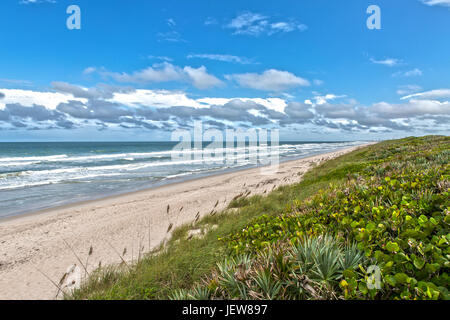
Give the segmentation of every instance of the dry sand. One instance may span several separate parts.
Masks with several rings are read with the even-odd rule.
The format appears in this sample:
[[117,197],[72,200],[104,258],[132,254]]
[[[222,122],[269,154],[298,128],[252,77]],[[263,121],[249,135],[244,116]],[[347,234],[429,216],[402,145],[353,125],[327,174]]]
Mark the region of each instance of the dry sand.
[[[217,210],[224,209],[233,197],[241,193],[251,191],[251,195],[269,192],[276,186],[298,182],[304,173],[314,165],[351,151],[359,147],[351,147],[343,150],[292,161],[281,163],[278,172],[272,175],[261,175],[261,170],[257,168],[238,171],[183,182],[109,198],[67,206],[6,220],[0,220],[0,299],[54,299],[57,292],[56,288],[49,279],[58,283],[70,265],[76,264],[80,265],[74,253],[85,263],[90,247],[93,246],[93,253],[89,258],[88,270],[92,270],[100,263],[104,265],[120,262],[119,254],[126,248],[125,259],[129,261],[137,259],[140,247],[147,251],[164,241],[169,224],[173,223],[175,227],[194,220],[198,211],[202,216],[211,212],[218,200]],[[167,215],[167,205],[170,205],[170,211]]]

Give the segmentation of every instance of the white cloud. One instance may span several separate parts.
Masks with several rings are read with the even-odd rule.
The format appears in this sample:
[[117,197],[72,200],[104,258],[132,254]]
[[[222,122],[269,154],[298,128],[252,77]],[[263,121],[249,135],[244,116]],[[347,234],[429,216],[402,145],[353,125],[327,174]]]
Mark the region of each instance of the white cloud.
[[96,68],[94,67],[88,67],[83,70],[83,74],[87,75],[90,74],[94,73],[96,70]]
[[132,92],[118,92],[114,93],[113,98],[108,100],[110,102],[122,104],[126,106],[133,107],[145,106],[165,108],[175,106],[184,106],[198,108],[203,107],[202,103],[188,97],[184,92],[180,92],[163,90],[154,90],[138,89]]
[[280,98],[265,98],[267,99],[261,98],[202,98],[195,101],[208,105],[224,105],[234,100],[240,100],[244,102],[248,102],[250,101],[261,105],[265,107],[270,110],[278,111],[279,112],[283,112],[287,104],[285,100]]
[[252,60],[245,57],[241,57],[232,55],[224,54],[190,54],[186,57],[189,59],[197,58],[202,59],[206,59],[225,62],[229,62],[241,64],[251,64],[255,63]]
[[424,92],[418,93],[413,94],[402,97],[401,100],[405,100],[414,98],[417,99],[435,99],[437,100],[446,99],[450,98],[450,89],[435,89],[437,90],[432,90]]
[[212,75],[208,74],[206,68],[202,66],[198,68],[193,68],[189,66],[182,68],[179,67],[167,62],[164,62],[159,64],[155,64],[151,67],[142,70],[136,71],[131,74],[125,73],[102,72],[103,75],[110,77],[119,82],[134,83],[162,82],[183,81],[192,83],[196,88],[205,89],[220,85],[222,84],[222,81]]
[[30,4],[47,3],[56,3],[56,0],[21,0],[20,3],[21,4]]
[[34,84],[30,81],[26,80],[15,79],[11,79],[1,78],[0,81],[0,83],[5,83],[11,85],[27,86],[31,86]]
[[429,6],[445,6],[450,7],[450,0],[422,0],[423,3]]
[[183,69],[187,75],[190,79],[192,83],[196,88],[201,89],[206,89],[221,85],[223,82],[214,76],[207,73],[206,67],[202,66],[198,68],[194,68],[187,66]]
[[314,79],[313,82],[314,85],[319,86],[323,85],[324,83],[324,81],[319,79]]
[[175,27],[176,25],[176,21],[175,23],[174,19],[170,18],[166,20],[167,25],[170,27]]
[[320,105],[327,103],[329,100],[333,100],[346,97],[346,95],[339,95],[331,94],[327,94],[322,96],[318,95],[313,97],[313,100],[315,100],[315,104]]
[[142,70],[136,71],[131,74],[125,73],[119,73],[103,72],[103,74],[111,77],[117,81],[122,82],[129,82],[133,83],[146,82],[161,82],[178,81],[183,79],[183,73],[182,69],[169,63],[165,62],[160,64],[155,64],[151,67]]
[[406,95],[414,93],[420,91],[422,88],[420,86],[416,85],[402,85],[398,87],[397,94],[400,95]]
[[[448,130],[450,118],[450,102],[436,100],[450,97],[450,89],[440,89],[428,91],[404,97],[410,100],[399,104],[380,102],[364,107],[355,101],[344,103],[331,103],[331,101],[346,96],[332,94],[316,95],[302,103],[289,101],[279,98],[224,98],[206,97],[194,99],[179,91],[134,89],[113,87],[100,87],[86,88],[66,83],[52,83],[59,92],[39,92],[30,90],[8,89],[0,89],[4,96],[0,101],[0,115],[7,124],[17,123],[21,121],[29,127],[46,127],[54,122],[57,127],[62,128],[83,127],[87,125],[115,125],[122,124],[126,127],[134,126],[148,129],[176,127],[177,123],[185,125],[194,117],[206,117],[219,121],[230,121],[229,125],[239,122],[248,122],[256,126],[278,123],[280,127],[309,123],[324,130],[339,130],[344,131],[403,130],[417,131],[430,129],[443,131]],[[46,108],[35,107],[40,104]],[[57,111],[48,112],[44,109]]]
[[269,69],[260,74],[256,73],[233,74],[225,76],[229,80],[235,81],[242,87],[265,91],[278,92],[290,89],[301,86],[308,86],[310,85],[309,81],[303,78],[297,76],[291,73],[286,71],[282,71],[274,69]]
[[217,19],[216,19],[212,17],[209,17],[205,20],[204,25],[214,25],[218,24],[218,23]]
[[391,104],[383,102],[377,103],[372,106],[370,111],[374,113],[387,119],[397,118],[408,118],[426,115],[450,115],[450,102],[442,102],[430,100],[410,100],[409,102],[402,104]]
[[419,76],[423,75],[423,73],[420,69],[416,68],[408,71],[405,71],[397,72],[392,75],[394,77],[408,77]]
[[160,56],[148,55],[147,58],[150,59],[160,60],[169,62],[173,61],[173,59],[169,57],[165,56]]
[[158,42],[159,41],[176,42],[188,42],[182,38],[180,33],[174,30],[170,31],[157,33]]
[[272,21],[269,17],[256,13],[248,12],[244,12],[231,20],[225,27],[233,30],[233,34],[238,35],[246,35],[257,36],[264,34],[271,35],[277,33],[284,33],[296,31],[304,31],[308,28],[305,24],[301,24],[294,20],[284,21]]
[[[200,108],[207,108],[213,105],[223,105],[235,100],[240,100],[246,103],[250,101],[263,106],[270,110],[282,112],[287,104],[285,100],[280,98],[226,98],[204,97],[196,99],[188,97],[186,93],[181,91],[139,89],[133,90],[119,90],[112,92],[110,98],[105,98],[105,101],[133,108],[143,107],[169,108],[174,106]],[[100,94],[93,94],[100,91],[96,88],[86,88],[65,83],[61,83],[53,82],[54,87],[58,89],[58,92],[49,91],[45,92],[15,89],[0,89],[0,93],[2,93],[1,105],[10,104],[19,104],[30,107],[34,105],[41,105],[50,110],[54,110],[61,103],[67,103],[71,101],[87,102],[89,98],[79,97],[84,93],[86,97],[90,96],[91,98],[99,100],[103,99]],[[64,85],[66,86],[58,86],[58,84]],[[75,98],[74,94],[78,95]]]
[[1,101],[2,105],[19,103],[24,106],[28,106],[39,105],[44,106],[48,109],[53,110],[61,103],[66,103],[70,100],[75,100],[85,102],[87,99],[79,98],[75,98],[71,95],[57,92],[44,92],[28,90],[14,89],[0,89],[0,90],[5,96]]
[[400,60],[393,58],[387,58],[383,60],[377,60],[373,58],[370,58],[370,61],[375,64],[379,64],[391,67],[399,65],[401,62]]
[[307,26],[303,24],[299,24],[291,22],[277,22],[275,23],[271,23],[270,26],[269,34],[275,33],[278,32],[291,32],[296,30],[305,31],[307,28]]

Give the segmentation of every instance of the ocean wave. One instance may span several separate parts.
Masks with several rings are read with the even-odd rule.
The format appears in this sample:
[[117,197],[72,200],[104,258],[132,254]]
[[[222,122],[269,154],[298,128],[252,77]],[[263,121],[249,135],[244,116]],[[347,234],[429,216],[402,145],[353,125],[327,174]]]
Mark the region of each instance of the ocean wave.
[[[198,154],[204,152],[204,150],[222,151],[225,153],[231,149],[238,153],[244,150],[253,151],[266,150],[268,147],[260,144],[256,146],[252,145],[242,146],[238,145],[237,147],[212,148],[179,150],[167,150],[150,152],[118,153],[95,155],[89,155],[69,156],[66,154],[62,154],[45,156],[11,157],[0,158],[0,166],[15,166],[36,164],[42,162],[81,162],[104,161],[126,160],[127,161],[141,160],[145,159],[171,157],[177,154]],[[280,152],[291,150],[329,149],[327,148],[335,149],[338,145],[343,147],[360,143],[361,142],[343,142],[341,143],[317,143],[295,144],[283,144],[270,147],[269,148],[273,150],[280,150]]]
[[[93,180],[100,177],[122,176],[124,178],[156,177],[156,175],[163,175],[163,179],[168,179],[190,175],[201,172],[205,172],[251,165],[260,165],[256,160],[268,160],[272,157],[278,156],[282,158],[298,156],[306,156],[321,152],[326,152],[340,148],[359,144],[360,142],[344,142],[340,143],[283,144],[278,146],[248,146],[229,149],[224,148],[208,149],[205,155],[197,157],[206,150],[169,150],[150,152],[135,152],[95,155],[88,155],[70,156],[64,154],[44,156],[0,158],[0,167],[14,167],[15,172],[0,173],[0,190],[7,190],[59,183],[70,181],[88,179]],[[111,159],[125,161],[118,164],[105,165],[103,161]],[[158,167],[162,169],[151,170]]]

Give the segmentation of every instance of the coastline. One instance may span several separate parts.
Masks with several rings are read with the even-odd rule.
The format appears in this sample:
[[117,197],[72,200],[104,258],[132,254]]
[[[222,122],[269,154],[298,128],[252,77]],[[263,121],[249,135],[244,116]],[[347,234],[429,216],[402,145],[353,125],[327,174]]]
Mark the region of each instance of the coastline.
[[[174,185],[178,184],[216,176],[224,175],[236,172],[245,172],[249,170],[262,168],[260,167],[238,167],[223,169],[219,169],[216,171],[199,173],[191,176],[187,176],[184,178],[175,178],[159,181],[147,187],[140,189],[116,193],[112,193],[94,197],[90,199],[65,203],[60,205],[52,206],[46,208],[31,210],[26,212],[22,212],[8,216],[0,217],[0,225],[4,222],[11,221],[36,215],[40,215],[68,209],[75,207],[91,204],[95,202],[117,198],[119,197],[132,195],[159,189],[170,185]],[[317,153],[306,156],[295,156],[291,158],[280,160],[280,165],[284,163],[313,157],[319,155],[342,151],[353,147],[343,147],[327,153]],[[366,146],[377,142],[367,142],[354,147]]]
[[[227,207],[232,198],[241,193],[251,191],[250,196],[271,191],[274,187],[299,182],[304,173],[314,165],[370,144],[362,145],[280,163],[279,172],[271,176],[257,174],[260,168],[248,168],[225,173],[221,172],[203,177],[198,177],[138,191],[91,200],[6,218],[0,220],[0,243],[2,247],[0,254],[0,299],[51,299],[55,297],[56,289],[46,276],[57,282],[70,265],[77,263],[77,259],[72,250],[84,260],[91,245],[93,250],[88,271],[95,269],[100,261],[104,265],[121,262],[115,250],[120,252],[127,247],[126,261],[135,261],[142,246],[146,252],[160,244],[165,238],[168,225],[173,223],[173,229],[194,219],[198,211],[202,217],[213,209],[219,211]],[[165,212],[168,204],[171,209],[170,213]],[[71,246],[65,245],[64,240]]]

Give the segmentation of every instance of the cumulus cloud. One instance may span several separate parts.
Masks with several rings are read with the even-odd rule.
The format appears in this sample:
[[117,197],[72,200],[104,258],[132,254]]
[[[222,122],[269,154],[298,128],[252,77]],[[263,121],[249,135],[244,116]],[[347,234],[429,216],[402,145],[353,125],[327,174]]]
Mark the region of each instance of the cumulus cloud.
[[[63,128],[69,129],[93,125],[102,130],[112,127],[169,130],[189,127],[194,120],[202,120],[217,128],[225,128],[226,126],[295,128],[304,125],[326,128],[332,130],[378,132],[398,130],[406,131],[423,130],[448,130],[450,118],[450,102],[445,100],[450,96],[450,89],[438,89],[405,96],[402,103],[379,102],[369,105],[361,105],[356,101],[347,99],[343,102],[339,99],[347,96],[329,93],[324,95],[316,94],[303,103],[276,98],[243,98],[233,99],[208,97],[193,99],[187,96],[184,92],[137,89],[100,85],[91,89],[63,82],[53,82],[53,87],[56,92],[27,93],[28,101],[25,105],[11,99],[10,92],[5,93],[0,110],[0,121],[9,125],[1,125],[1,129],[10,128],[22,129]],[[63,97],[54,108],[35,102],[43,97],[39,95],[50,97]],[[8,89],[0,89],[2,93]],[[19,96],[18,100],[25,100]]]
[[17,117],[24,119],[30,119],[36,121],[56,120],[60,120],[64,118],[62,114],[56,111],[47,109],[43,106],[39,105],[34,105],[30,107],[23,106],[17,103],[15,104],[6,104],[5,110],[10,116]]
[[24,106],[18,103],[6,104],[3,110],[0,110],[0,121],[7,122],[16,128],[26,128],[30,125],[35,129],[40,129],[39,124],[44,124],[44,129],[51,125],[61,128],[68,129],[73,127],[67,119],[66,115],[55,110],[50,110],[45,107],[40,105]]
[[314,118],[314,113],[310,111],[310,106],[306,104],[295,102],[290,102],[285,109],[285,116],[280,119],[280,124],[283,125],[296,124],[300,124],[305,123]]
[[3,99],[5,96],[5,94],[1,92],[0,93],[0,99]]
[[94,99],[105,98],[113,98],[112,91],[105,90],[101,90],[98,88],[86,88],[64,82],[58,82],[56,81],[51,83],[51,84],[55,91],[62,92],[60,93],[70,94],[78,98]]
[[233,34],[238,35],[243,35],[258,36],[264,34],[268,35],[272,35],[276,33],[286,33],[296,31],[305,31],[308,27],[304,24],[299,23],[292,19],[288,21],[273,21],[270,17],[257,13],[249,12],[245,12],[240,14],[231,20],[225,27],[233,30]]
[[183,72],[181,68],[170,63],[164,62],[165,63],[155,64],[151,67],[142,70],[136,71],[131,74],[125,73],[103,72],[103,74],[109,76],[115,80],[119,82],[139,83],[140,82],[158,82],[181,81],[183,78]]
[[[346,97],[346,95],[339,95],[331,94],[328,94],[324,95],[317,95],[312,98],[312,100],[314,100],[316,105],[321,105],[326,103],[330,100],[333,100]],[[311,104],[311,100],[308,99],[308,103]]]
[[190,80],[195,87],[199,89],[206,89],[221,85],[223,82],[214,76],[208,73],[206,69],[206,67],[202,66],[198,68],[194,68],[187,66],[186,65],[183,70]]
[[62,102],[66,102],[71,99],[78,100],[82,101],[82,98],[75,98],[69,94],[58,92],[51,92],[49,91],[45,92],[28,90],[16,89],[0,89],[6,96],[2,99],[2,103],[6,104],[11,103],[18,103],[25,106],[42,105],[49,109],[56,109],[57,105]]
[[442,102],[430,100],[410,100],[409,102],[401,104],[391,104],[383,102],[374,104],[370,111],[380,116],[387,118],[408,118],[420,116],[433,115],[450,115],[450,102]]
[[168,82],[176,81],[189,82],[196,87],[200,89],[208,89],[222,84],[222,81],[215,77],[215,76],[208,73],[206,67],[202,66],[198,68],[187,66],[183,68],[179,67],[167,62],[163,62],[152,66],[142,70],[136,71],[131,74],[125,73],[102,72],[103,75],[110,77],[119,82],[132,83]]
[[282,71],[274,69],[269,69],[260,74],[256,73],[233,74],[225,76],[227,79],[234,81],[243,87],[252,89],[265,91],[278,92],[291,89],[296,87],[303,86],[309,86],[310,82],[303,78],[297,76],[291,73],[286,71]]

